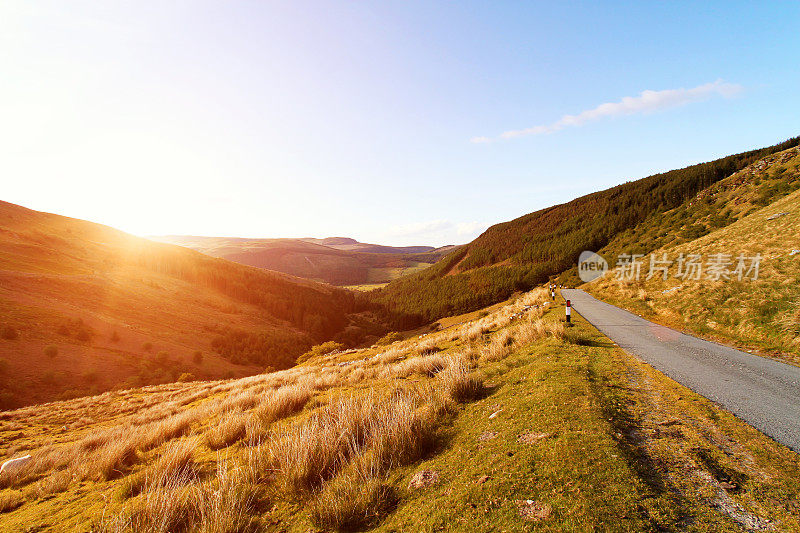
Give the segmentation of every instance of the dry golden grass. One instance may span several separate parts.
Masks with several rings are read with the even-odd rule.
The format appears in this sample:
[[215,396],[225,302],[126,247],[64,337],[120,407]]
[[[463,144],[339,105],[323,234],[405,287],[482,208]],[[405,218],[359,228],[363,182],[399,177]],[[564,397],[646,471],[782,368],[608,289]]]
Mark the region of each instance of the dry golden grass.
[[246,431],[247,415],[242,411],[236,410],[224,413],[217,422],[212,425],[211,428],[204,433],[204,439],[206,444],[210,449],[215,450],[227,447],[231,445],[245,437]]
[[462,357],[450,357],[446,369],[438,374],[436,378],[441,384],[442,389],[448,398],[458,403],[462,403],[474,400],[480,397],[484,392],[483,378],[482,375],[472,370]]
[[18,492],[12,491],[4,491],[0,493],[0,513],[5,513],[13,510],[21,506],[25,502],[25,498]]
[[508,329],[504,329],[492,336],[489,344],[482,348],[482,359],[487,362],[496,361],[502,359],[511,352],[514,342],[514,333]]
[[418,355],[425,356],[433,354],[442,350],[438,347],[439,341],[438,335],[433,337],[429,337],[422,341],[417,343],[415,351]]
[[431,395],[400,392],[385,398],[378,398],[371,394],[359,397],[349,396],[340,397],[309,417],[305,422],[293,427],[264,444],[270,470],[276,473],[280,484],[291,492],[306,492],[316,490],[348,465],[351,459],[368,455],[374,467],[383,470],[416,460],[432,448],[438,421],[432,408],[433,400]]
[[217,473],[211,480],[187,485],[187,476],[178,471],[162,478],[160,482],[131,503],[126,512],[105,518],[95,528],[106,533],[144,533],[157,532],[170,533],[196,531],[207,533],[244,533],[257,530],[257,523],[254,517],[255,489],[242,481],[236,470],[229,470],[227,461],[221,459],[217,464]]
[[447,363],[446,357],[437,353],[433,355],[414,357],[406,360],[394,365],[384,368],[383,377],[405,377],[416,374],[432,376],[444,369]]
[[183,480],[169,478],[164,485],[143,494],[127,512],[114,516],[106,517],[97,524],[96,529],[105,533],[141,532],[168,533],[189,531],[197,520],[195,511],[196,501],[190,488],[184,486]]
[[247,483],[243,483],[242,474],[239,470],[229,469],[226,461],[218,462],[216,475],[212,480],[201,484],[194,491],[194,503],[198,524],[197,529],[204,533],[247,533],[261,530],[254,517],[257,500],[256,489]]
[[92,453],[91,462],[87,462],[87,473],[84,477],[98,477],[104,480],[108,480],[116,478],[129,471],[139,461],[138,448],[135,439],[128,439],[120,438],[119,440],[113,441]]
[[197,447],[197,443],[194,439],[185,441],[174,441],[166,444],[159,458],[145,470],[137,475],[127,478],[123,487],[123,495],[128,497],[137,495],[141,492],[171,485],[187,484],[197,479],[197,470],[194,458],[194,452]]
[[515,328],[514,335],[518,346],[522,346],[539,340],[548,337],[559,339],[564,339],[565,327],[563,323],[546,320],[539,318],[521,324]]
[[43,478],[28,488],[26,486],[25,499],[39,499],[65,491],[75,479],[73,472],[69,470],[62,470]]
[[[26,475],[0,481],[6,485],[26,487],[24,498],[33,500],[66,490],[72,481],[124,479],[113,492],[120,508],[101,523],[104,531],[241,531],[254,526],[256,492],[266,490],[308,503],[314,523],[323,528],[363,527],[372,523],[389,511],[396,497],[385,486],[390,470],[418,461],[436,448],[441,420],[457,411],[457,405],[480,397],[484,392],[482,375],[474,368],[487,342],[508,351],[525,340],[552,333],[545,325],[533,326],[536,335],[522,331],[535,310],[522,315],[520,298],[511,310],[501,309],[478,320],[393,344],[381,353],[378,348],[338,355],[339,359],[321,358],[287,370],[223,382],[167,385],[105,394],[95,398],[63,402],[49,411],[30,408],[0,417],[0,423],[13,426],[29,417],[50,424],[71,424],[70,430],[79,437],[48,446],[30,446],[33,459]],[[224,449],[245,438],[246,446],[230,447],[225,453],[237,459],[210,461],[226,467],[212,476],[206,469],[208,450]],[[466,333],[477,325],[480,330],[477,343],[468,343]],[[506,327],[488,336],[494,326],[503,323]],[[334,392],[338,387],[353,387],[346,393]],[[150,463],[133,473],[140,461]],[[281,421],[299,413],[297,420]],[[415,376],[412,382],[394,382]]]
[[393,490],[386,482],[384,475],[369,462],[357,461],[354,465],[329,482],[311,504],[311,518],[314,524],[321,528],[341,530],[357,530],[374,525],[391,510],[397,498]]
[[376,355],[371,360],[372,364],[377,365],[384,365],[394,363],[403,359],[406,357],[406,349],[402,346],[393,346],[384,352]]
[[253,414],[264,422],[272,422],[292,415],[301,410],[312,396],[312,389],[306,384],[286,386],[276,390],[264,398],[263,402],[254,410]]
[[464,328],[463,336],[469,340],[474,341],[482,338],[482,336],[490,331],[490,326],[481,320],[476,323],[469,325]]

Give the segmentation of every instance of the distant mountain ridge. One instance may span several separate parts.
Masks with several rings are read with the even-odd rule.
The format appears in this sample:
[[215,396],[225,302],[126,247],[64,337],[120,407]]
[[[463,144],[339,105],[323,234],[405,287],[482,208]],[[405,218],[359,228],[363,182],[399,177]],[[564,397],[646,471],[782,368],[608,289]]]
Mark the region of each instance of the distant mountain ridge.
[[299,239],[303,241],[322,245],[341,250],[352,251],[356,251],[368,253],[418,254],[432,252],[438,250],[450,249],[454,246],[445,246],[437,248],[432,246],[410,246],[400,247],[362,243],[352,238],[340,237],[329,237],[324,239],[306,238]]
[[287,238],[261,239],[251,238],[167,235],[150,237],[154,240],[186,247],[213,256],[248,265],[336,285],[358,285],[387,282],[404,274],[421,271],[454,249],[455,246],[434,247],[430,246],[414,246],[400,247],[363,243],[348,237],[308,238],[291,239]]

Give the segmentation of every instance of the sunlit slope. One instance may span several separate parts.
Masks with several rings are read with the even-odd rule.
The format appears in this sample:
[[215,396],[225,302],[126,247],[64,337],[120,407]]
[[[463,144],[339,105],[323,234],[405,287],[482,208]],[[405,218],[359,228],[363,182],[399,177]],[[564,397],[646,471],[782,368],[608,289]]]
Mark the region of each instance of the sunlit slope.
[[357,285],[371,283],[385,283],[402,275],[420,270],[435,262],[453,248],[447,247],[436,249],[432,247],[393,247],[368,244],[345,238],[311,239],[256,239],[194,236],[163,236],[153,238],[159,241],[184,246],[209,255],[252,266],[263,268],[336,285]]
[[[620,253],[646,254],[664,246],[673,246],[696,239],[717,229],[725,227],[800,188],[800,147],[794,147],[763,158],[715,184],[701,191],[694,197],[677,208],[651,217],[633,228],[617,234],[611,242],[599,251],[603,256],[616,258]],[[577,281],[577,271],[573,268],[561,279],[573,283]]]
[[393,309],[409,313],[418,313],[431,320],[451,314],[467,312],[504,299],[517,290],[525,290],[573,267],[582,250],[598,250],[610,243],[619,235],[654,217],[658,217],[693,200],[701,192],[753,163],[778,152],[797,146],[800,138],[795,138],[777,145],[643,178],[526,215],[511,221],[493,226],[471,243],[451,253],[432,267],[420,273],[394,281],[376,295],[377,300]]
[[0,203],[0,342],[1,402],[6,406],[56,399],[63,394],[74,395],[128,384],[170,382],[184,373],[207,377],[250,374],[267,366],[286,367],[313,343],[336,336],[349,325],[348,314],[357,310],[354,296],[347,291],[214,258],[180,247],[152,242],[97,224],[29,210],[12,204]]
[[798,495],[800,472],[797,456],[714,406],[625,355],[578,316],[570,329],[561,322],[562,306],[552,306],[542,288],[444,330],[382,346],[313,357],[296,368],[237,380],[164,385],[21,409],[0,415],[0,453],[3,459],[31,454],[32,460],[17,472],[0,475],[0,530],[9,531],[179,532],[184,531],[472,531],[680,531],[735,532],[755,523],[782,531],[797,530],[800,513],[791,503]]
[[[673,266],[666,282],[660,274],[646,281],[649,264],[646,256],[640,281],[621,281],[613,274],[585,286],[587,290],[602,299],[632,310],[648,318],[705,336],[772,354],[794,364],[800,364],[800,191],[796,191],[768,205],[750,212],[746,184],[739,205],[733,196],[729,201],[732,211],[741,205],[750,213],[729,225],[695,239],[680,239],[680,243],[668,244],[654,251],[658,258],[665,252],[674,261],[679,255],[700,254],[705,269],[713,254],[729,254],[733,263],[729,268],[734,271],[737,263],[736,258],[740,253],[750,257],[760,254],[758,280],[752,280],[752,274],[739,281],[736,275],[716,281],[707,279],[709,272],[705,270],[700,280],[683,280],[674,276],[677,266]],[[796,155],[788,161],[794,171],[784,171],[781,175],[793,173],[796,182],[800,180],[797,164],[800,158]],[[702,225],[705,219],[699,216],[695,222]]]

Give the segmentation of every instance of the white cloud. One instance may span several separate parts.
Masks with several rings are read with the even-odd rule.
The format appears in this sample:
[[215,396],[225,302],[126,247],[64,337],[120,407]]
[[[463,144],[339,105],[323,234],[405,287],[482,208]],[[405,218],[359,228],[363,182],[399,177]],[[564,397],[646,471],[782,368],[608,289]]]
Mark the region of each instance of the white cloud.
[[445,219],[437,219],[394,226],[387,231],[384,237],[378,238],[380,242],[388,241],[395,245],[433,245],[437,246],[447,244],[462,244],[470,241],[488,228],[490,223],[478,221],[456,222]]
[[[646,114],[705,100],[717,96],[729,98],[742,91],[743,86],[718,80],[688,89],[682,88],[657,91],[649,90],[642,91],[638,96],[623,97],[619,102],[603,103],[592,109],[584,111],[576,115],[565,115],[555,122],[545,125],[539,125],[524,129],[505,131],[499,137],[505,139],[529,135],[537,135],[553,133],[568,127],[577,127],[589,122],[604,118],[637,114]],[[490,142],[492,138],[484,137],[474,137],[471,142]]]
[[450,220],[435,220],[419,222],[395,226],[390,229],[389,235],[396,237],[411,237],[428,235],[446,230],[452,229],[454,225]]
[[488,224],[484,222],[473,221],[471,222],[464,222],[456,224],[455,228],[457,235],[476,235],[483,232],[488,228]]

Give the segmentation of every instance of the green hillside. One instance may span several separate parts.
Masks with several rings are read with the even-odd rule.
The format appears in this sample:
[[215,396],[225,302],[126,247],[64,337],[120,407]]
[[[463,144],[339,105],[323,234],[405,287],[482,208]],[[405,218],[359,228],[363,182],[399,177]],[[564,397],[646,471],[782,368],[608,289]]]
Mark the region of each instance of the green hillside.
[[[677,208],[664,212],[659,212],[634,227],[620,233],[599,251],[605,258],[614,260],[620,253],[645,254],[666,246],[672,246],[691,241],[731,224],[785,196],[800,187],[800,148],[794,147],[763,158],[700,192],[694,197]],[[574,267],[561,278],[566,284],[578,283],[577,272]]]
[[[699,254],[706,269],[711,256],[718,253],[729,254],[735,268],[735,257],[740,254],[750,257],[760,254],[758,277],[746,276],[740,281],[736,275],[728,279],[710,280],[705,270],[698,280],[675,278],[676,266],[672,267],[666,280],[661,276],[652,276],[648,281],[646,274],[649,269],[648,257],[643,258],[642,274],[639,280],[622,280],[612,273],[583,287],[597,297],[633,311],[649,319],[724,343],[733,344],[775,357],[791,364],[800,365],[800,191],[796,191],[762,208],[750,207],[749,197],[761,202],[761,193],[751,194],[763,187],[772,188],[771,181],[756,172],[733,176],[719,184],[741,191],[738,204],[732,200],[727,203],[746,212],[737,221],[695,239],[679,238],[653,250],[655,256],[675,260],[680,255]],[[770,166],[762,170],[767,175],[780,175],[800,186],[800,151],[796,148],[777,156]],[[705,201],[691,205],[685,224],[689,227],[706,224]],[[648,235],[656,232],[655,227],[647,231],[640,227],[640,234]],[[608,261],[613,255],[603,253]]]
[[[514,292],[530,288],[570,269],[576,262],[581,250],[600,250],[641,223],[662,217],[667,213],[692,201],[699,193],[760,160],[799,145],[799,136],[773,146],[729,156],[713,161],[654,175],[578,198],[570,202],[534,212],[511,221],[493,226],[471,243],[449,254],[432,267],[420,273],[393,281],[386,287],[373,293],[373,299],[390,309],[418,315],[427,320],[434,320],[447,315],[471,311],[506,298]],[[753,202],[763,202],[795,189],[797,184],[789,175],[771,175],[765,182],[757,184],[758,196]],[[719,217],[726,216],[733,220],[735,212],[715,214],[709,224],[725,224]],[[689,232],[703,231],[692,227]],[[681,212],[677,212],[674,217],[681,218]]]

